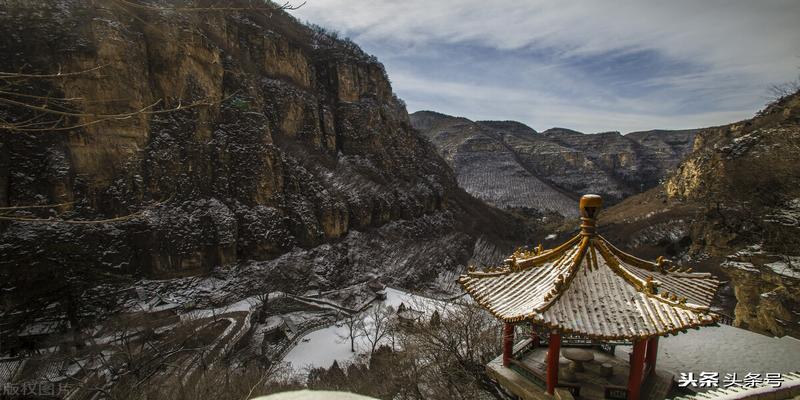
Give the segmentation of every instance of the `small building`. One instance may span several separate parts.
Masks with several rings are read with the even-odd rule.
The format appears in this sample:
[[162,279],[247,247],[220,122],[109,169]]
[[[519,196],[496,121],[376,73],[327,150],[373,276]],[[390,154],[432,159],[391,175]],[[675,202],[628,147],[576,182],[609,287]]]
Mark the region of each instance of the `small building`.
[[416,310],[412,308],[407,306],[402,302],[398,307],[396,313],[398,320],[402,323],[407,324],[411,324],[415,323],[419,321],[424,317],[425,313],[422,311]]
[[[502,267],[470,272],[460,277],[459,282],[474,300],[504,323],[503,354],[487,365],[487,372],[507,390],[522,399],[551,399],[557,387],[568,390],[575,398],[664,399],[673,381],[672,374],[655,369],[659,336],[682,333],[687,329],[716,324],[719,317],[709,307],[720,282],[708,273],[694,273],[676,268],[661,257],[654,262],[643,260],[619,250],[596,232],[596,219],[603,201],[597,195],[585,195],[580,200],[581,225],[580,233],[559,246],[548,250],[538,247],[529,251],[517,250]],[[632,344],[632,353],[627,360],[614,356],[613,347],[621,344]],[[525,324],[531,335],[514,345],[515,326]]]
[[369,289],[374,292],[375,295],[378,300],[385,300],[387,296],[386,289],[386,285],[382,283],[379,280],[375,279],[368,283]]

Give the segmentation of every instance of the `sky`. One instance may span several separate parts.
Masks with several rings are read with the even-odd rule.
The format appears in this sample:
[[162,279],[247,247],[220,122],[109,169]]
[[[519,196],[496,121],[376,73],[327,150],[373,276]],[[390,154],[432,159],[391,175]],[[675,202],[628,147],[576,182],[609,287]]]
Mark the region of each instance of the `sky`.
[[697,128],[725,124],[749,118],[769,101],[768,87],[800,77],[800,0],[657,0],[550,1],[420,0],[309,0],[292,14],[299,19],[323,26],[350,38],[385,65],[395,92],[407,103],[409,112],[429,110],[476,120],[518,120],[540,131],[553,127],[564,127],[586,132]]

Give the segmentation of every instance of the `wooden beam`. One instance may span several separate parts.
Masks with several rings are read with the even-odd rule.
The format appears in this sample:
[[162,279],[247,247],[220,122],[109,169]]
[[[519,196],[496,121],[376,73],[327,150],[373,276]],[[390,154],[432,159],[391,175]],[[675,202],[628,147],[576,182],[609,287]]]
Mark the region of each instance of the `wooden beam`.
[[559,333],[551,332],[549,339],[549,343],[547,357],[546,377],[547,379],[547,392],[552,395],[554,394],[555,388],[558,384],[558,373],[561,339]]

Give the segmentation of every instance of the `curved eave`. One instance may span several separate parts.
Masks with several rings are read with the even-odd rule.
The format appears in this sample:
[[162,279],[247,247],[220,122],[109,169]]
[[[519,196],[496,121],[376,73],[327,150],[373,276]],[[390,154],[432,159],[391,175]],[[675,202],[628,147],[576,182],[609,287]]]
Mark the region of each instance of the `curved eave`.
[[631,274],[640,280],[646,281],[649,277],[655,281],[659,295],[666,295],[670,298],[681,299],[701,307],[710,307],[721,282],[709,273],[701,273],[683,272],[668,269],[665,262],[654,263],[639,258],[624,252],[616,247],[603,237],[599,236],[606,248],[621,261],[621,265]]
[[[708,305],[719,283],[708,274],[671,273],[662,269],[660,263],[651,263],[622,252],[600,237],[579,235],[555,249],[527,259],[519,260],[512,259],[511,266],[499,272],[473,273],[460,277],[459,282],[474,299],[496,317],[506,322],[532,321],[552,329],[593,338],[608,339],[624,339],[667,334],[716,323],[718,316],[709,312]],[[665,297],[665,292],[658,293],[659,286],[670,291]]]

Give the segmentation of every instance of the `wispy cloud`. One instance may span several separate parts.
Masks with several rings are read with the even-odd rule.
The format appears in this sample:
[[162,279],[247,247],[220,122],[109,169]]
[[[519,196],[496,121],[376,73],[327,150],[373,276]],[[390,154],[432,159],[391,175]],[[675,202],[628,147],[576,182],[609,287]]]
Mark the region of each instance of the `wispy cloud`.
[[430,109],[477,119],[518,119],[539,130],[560,125],[589,132],[612,130],[626,131],[656,128],[683,128],[716,125],[748,117],[764,103],[765,90],[770,84],[795,78],[800,70],[800,5],[795,1],[590,1],[582,2],[461,0],[457,1],[311,0],[294,14],[300,18],[343,32],[385,63],[396,92],[407,101],[410,110]]

